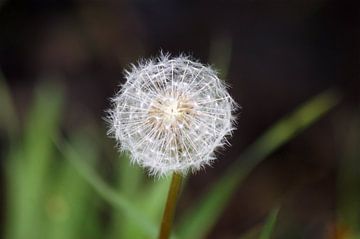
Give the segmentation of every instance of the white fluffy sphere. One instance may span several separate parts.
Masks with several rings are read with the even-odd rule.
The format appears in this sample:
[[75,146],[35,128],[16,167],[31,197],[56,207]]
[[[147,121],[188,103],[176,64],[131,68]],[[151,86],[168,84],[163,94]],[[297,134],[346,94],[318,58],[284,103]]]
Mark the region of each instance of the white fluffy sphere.
[[184,173],[190,170],[195,171],[206,165],[210,164],[215,158],[214,152],[216,148],[222,146],[227,143],[226,138],[234,129],[234,120],[233,113],[237,105],[228,93],[224,84],[218,77],[215,71],[210,68],[183,56],[172,58],[163,55],[158,58],[141,63],[137,66],[133,66],[131,70],[126,72],[126,83],[122,85],[121,89],[113,99],[113,107],[109,112],[109,119],[111,126],[109,133],[118,141],[121,150],[129,151],[132,161],[148,169],[151,174],[162,175],[174,171]]

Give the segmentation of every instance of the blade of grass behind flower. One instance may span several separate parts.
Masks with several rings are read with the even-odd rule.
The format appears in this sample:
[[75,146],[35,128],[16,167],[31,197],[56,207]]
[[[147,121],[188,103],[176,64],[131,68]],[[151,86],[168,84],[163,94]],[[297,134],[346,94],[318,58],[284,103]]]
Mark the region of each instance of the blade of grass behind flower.
[[24,141],[16,145],[16,149],[12,150],[7,162],[8,202],[7,238],[17,239],[23,238],[34,239],[41,238],[46,228],[44,226],[44,195],[47,175],[49,168],[49,163],[53,153],[51,139],[57,131],[62,105],[62,92],[57,85],[50,83],[40,85],[36,92],[36,97],[28,118],[23,137]]
[[238,238],[239,239],[259,239],[259,226],[256,226],[252,228],[247,231]]
[[[143,173],[140,167],[137,167],[131,164],[130,165],[130,160],[129,155],[125,153],[121,153],[119,159],[115,154],[111,157],[115,159],[116,166],[119,170],[117,173],[117,187],[120,192],[127,198],[133,201],[135,207],[136,204],[134,200],[138,200],[141,196],[139,195],[143,188],[142,182],[143,180]],[[113,216],[111,230],[109,238],[142,238],[146,237],[146,233],[140,228],[138,224],[131,220],[124,220],[124,213],[118,210],[113,212]],[[143,199],[142,203],[146,203],[145,197]]]
[[227,78],[230,67],[231,62],[232,48],[232,39],[230,34],[225,32],[221,32],[223,33],[218,33],[213,35],[211,42],[209,54],[209,62],[217,67],[215,68],[220,70],[220,78],[225,80]]
[[266,219],[264,225],[257,225],[253,227],[240,236],[239,239],[270,239],[275,225],[276,223],[279,210],[279,207],[276,207],[271,210]]
[[115,191],[104,182],[95,172],[92,168],[90,168],[84,161],[79,159],[82,158],[76,150],[67,142],[62,143],[55,141],[57,146],[60,151],[64,156],[73,166],[79,173],[93,188],[99,195],[111,205],[115,208],[121,210],[127,216],[126,220],[133,220],[145,233],[149,238],[155,238],[157,234],[157,226],[140,211],[134,206],[132,202],[125,197],[119,192]]
[[11,95],[11,93],[5,81],[5,79],[1,71],[0,72],[0,109],[1,107],[0,114],[0,129],[2,128],[8,134],[9,138],[13,140],[18,130],[19,126],[18,118],[16,113],[14,104],[13,99]]
[[[149,183],[141,195],[141,198],[146,198],[147,203],[143,204],[142,208],[146,214],[147,214],[155,221],[160,222],[164,208],[170,184],[171,179],[170,177],[166,177],[150,183]],[[144,202],[144,200],[141,201]]]
[[336,92],[328,90],[311,99],[301,106],[296,109],[293,113],[287,116],[276,123],[253,143],[230,167],[225,173],[198,201],[189,211],[186,211],[181,219],[177,230],[179,238],[203,238],[215,224],[224,210],[232,195],[243,180],[256,166],[277,149],[293,138],[299,133],[321,118],[327,112],[336,106],[340,99]]
[[277,219],[279,211],[279,207],[276,207],[272,209],[268,216],[262,229],[260,233],[259,239],[270,239],[274,229]]
[[340,152],[339,153],[340,157],[338,169],[337,186],[338,195],[337,208],[339,228],[343,227],[351,234],[351,238],[360,238],[360,200],[354,200],[360,198],[360,164],[359,160],[360,154],[360,113],[354,113],[356,114],[345,115],[344,119],[338,123],[340,129],[336,138],[339,140],[336,145],[339,145]]
[[[63,160],[59,160],[57,168],[60,172],[57,182],[53,184],[50,188],[51,193],[47,197],[47,212],[49,223],[49,231],[48,238],[55,239],[74,239],[89,236],[84,229],[84,225],[88,218],[97,216],[97,208],[95,205],[98,198],[88,183],[81,177],[76,169],[67,161]],[[94,165],[99,154],[96,144],[84,133],[76,133],[72,138],[70,143],[86,161],[87,164]],[[101,238],[100,233],[93,230],[92,233],[91,238]],[[65,152],[65,154],[69,154],[69,152]],[[69,148],[64,149],[69,151]],[[100,229],[95,227],[95,229]]]
[[[134,197],[132,198],[135,206],[142,211],[142,213],[148,217],[152,221],[156,222],[160,222],[166,199],[167,194],[169,187],[170,182],[170,178],[164,178],[154,181],[146,182],[142,185],[138,189]],[[121,232],[117,235],[121,235],[123,236],[118,238],[146,238],[146,234],[142,231],[131,221],[127,220],[125,224],[127,227],[122,232],[120,228],[119,229]],[[122,221],[124,221],[123,218],[122,216]],[[124,225],[124,223],[120,224]],[[121,218],[118,219],[121,220]],[[116,224],[113,225],[116,226]]]

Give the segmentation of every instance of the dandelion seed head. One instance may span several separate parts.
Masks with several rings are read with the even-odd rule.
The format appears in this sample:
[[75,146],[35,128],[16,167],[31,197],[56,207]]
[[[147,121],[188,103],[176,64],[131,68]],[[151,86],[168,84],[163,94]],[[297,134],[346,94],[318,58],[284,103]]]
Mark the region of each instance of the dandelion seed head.
[[161,55],[160,57],[147,61],[143,61],[136,66],[132,64],[132,69],[126,72],[126,81],[113,99],[113,108],[109,111],[110,133],[117,141],[121,150],[130,152],[132,162],[136,163],[148,169],[150,173],[161,176],[173,171],[185,173],[190,170],[196,171],[212,162],[215,158],[214,150],[228,143],[226,138],[234,129],[234,112],[236,104],[228,93],[225,84],[218,78],[217,74],[211,67],[205,66],[184,56],[172,58],[168,55]]

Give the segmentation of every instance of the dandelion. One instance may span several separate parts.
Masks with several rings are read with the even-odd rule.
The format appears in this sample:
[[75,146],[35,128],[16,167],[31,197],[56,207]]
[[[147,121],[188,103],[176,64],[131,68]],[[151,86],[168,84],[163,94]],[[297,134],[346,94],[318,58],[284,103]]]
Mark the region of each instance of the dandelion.
[[162,176],[172,171],[173,175],[164,212],[159,235],[159,239],[165,239],[169,238],[177,200],[181,186],[182,175],[190,170],[194,172],[207,165],[211,164],[215,157],[214,153],[216,149],[228,143],[227,137],[234,129],[234,111],[237,105],[228,93],[225,85],[218,77],[216,73],[211,67],[203,65],[184,56],[172,58],[168,55],[162,55],[155,59],[141,62],[138,66],[133,65],[131,70],[126,72],[126,81],[121,89],[113,99],[113,109],[109,111],[109,119],[111,126],[109,132],[117,140],[121,150],[130,152],[131,161],[149,170],[150,174]]
[[114,136],[118,142],[121,150],[129,151],[132,162],[136,163],[148,169],[150,173],[161,176],[170,172],[185,173],[190,170],[196,171],[212,162],[215,158],[214,152],[218,148],[228,143],[226,137],[234,130],[234,119],[233,115],[235,103],[227,91],[225,85],[218,77],[214,70],[188,58],[183,56],[172,58],[167,55],[163,55],[156,59],[142,62],[137,66],[133,65],[131,70],[126,72],[126,82],[118,93],[113,99],[113,107],[109,117],[111,124],[110,134]]

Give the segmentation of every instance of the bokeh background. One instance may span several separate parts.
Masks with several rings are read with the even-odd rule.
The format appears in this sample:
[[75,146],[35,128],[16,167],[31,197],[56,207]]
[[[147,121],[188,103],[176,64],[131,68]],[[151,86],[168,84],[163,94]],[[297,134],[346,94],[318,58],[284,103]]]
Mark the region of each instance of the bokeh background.
[[[158,55],[161,50],[175,55],[186,53],[218,69],[223,79],[231,85],[230,92],[242,108],[238,118],[238,129],[230,141],[232,146],[219,154],[219,160],[211,167],[188,178],[179,203],[179,213],[188,209],[226,172],[246,149],[277,121],[320,93],[330,89],[339,99],[338,104],[272,152],[236,187],[219,218],[201,237],[208,238],[255,238],[274,208],[279,209],[271,238],[359,238],[360,212],[360,126],[359,106],[360,86],[359,76],[360,50],[360,2],[355,0],[262,1],[258,0],[201,0],[197,1],[157,0],[1,0],[0,5],[0,66],[3,89],[0,93],[1,205],[0,237],[8,239],[78,238],[152,238],[146,233],[135,233],[142,230],[127,213],[117,209],[95,189],[90,176],[78,170],[88,166],[115,192],[121,192],[139,205],[149,204],[145,209],[139,206],[141,212],[153,214],[155,224],[160,214],[167,188],[162,185],[157,193],[147,193],[147,188],[163,183],[147,177],[145,172],[129,165],[126,156],[117,155],[113,140],[106,138],[105,110],[110,107],[110,99],[124,81],[123,69],[140,59]],[[74,166],[66,158],[68,148],[63,149],[65,158],[54,142],[54,135],[81,151],[81,165]],[[153,201],[146,201],[150,194],[154,196]]]

